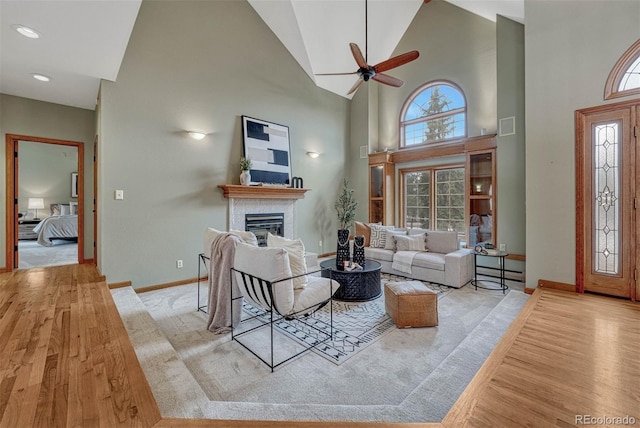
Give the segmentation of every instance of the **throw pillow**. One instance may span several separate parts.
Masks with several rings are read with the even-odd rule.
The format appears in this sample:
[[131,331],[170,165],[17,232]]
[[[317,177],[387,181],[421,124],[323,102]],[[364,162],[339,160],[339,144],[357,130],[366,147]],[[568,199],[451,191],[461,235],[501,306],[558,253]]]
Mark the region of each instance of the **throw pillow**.
[[59,205],[60,209],[60,215],[63,216],[70,215],[70,207],[69,205],[61,204]]
[[370,246],[371,233],[371,229],[370,225],[362,222],[354,221],[355,227],[355,235],[357,236],[359,235],[364,236],[364,244],[366,247]]
[[293,276],[304,275],[293,279],[293,285],[295,289],[305,288],[308,282],[306,275],[307,269],[305,258],[305,248],[303,243],[300,239],[296,240],[293,240],[278,236],[269,233],[267,237],[267,247],[284,248],[289,255],[290,268]]
[[396,243],[398,251],[428,251],[426,244],[427,237],[425,233],[420,235],[403,236],[399,235],[394,236]]
[[371,234],[370,247],[375,248],[385,248],[386,240],[386,235],[385,231],[393,229],[393,226],[385,226],[373,224],[369,226],[371,226]]
[[400,236],[405,235],[406,237],[406,231],[402,230],[385,230],[387,231],[382,232],[386,234],[385,239],[385,245],[384,249],[388,250],[397,251],[397,247],[395,238],[393,237],[400,235]]
[[78,203],[73,201],[70,201],[69,204],[70,210],[70,214],[73,215],[77,215],[78,213]]
[[231,233],[239,237],[246,243],[251,245],[258,246],[258,242],[257,238],[253,232],[249,231],[230,230],[230,234]]

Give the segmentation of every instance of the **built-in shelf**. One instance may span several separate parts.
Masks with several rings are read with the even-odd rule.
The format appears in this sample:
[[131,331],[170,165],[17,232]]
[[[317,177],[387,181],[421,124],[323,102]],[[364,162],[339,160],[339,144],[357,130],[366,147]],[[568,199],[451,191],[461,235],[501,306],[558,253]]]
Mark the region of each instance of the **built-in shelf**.
[[301,199],[305,197],[305,193],[312,189],[292,188],[281,187],[261,186],[226,185],[220,185],[218,186],[223,192],[223,197],[228,198],[257,199]]

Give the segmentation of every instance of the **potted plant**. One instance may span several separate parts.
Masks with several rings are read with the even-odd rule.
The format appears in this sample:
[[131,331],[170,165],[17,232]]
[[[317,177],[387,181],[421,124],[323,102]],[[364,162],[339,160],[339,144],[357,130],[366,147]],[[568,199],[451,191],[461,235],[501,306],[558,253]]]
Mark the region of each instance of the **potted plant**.
[[251,159],[243,157],[240,160],[240,167],[241,171],[240,178],[241,185],[246,185],[246,186],[250,185],[251,181],[251,176],[250,171],[252,164]]
[[337,268],[341,269],[346,261],[350,261],[349,239],[350,227],[355,217],[355,212],[358,204],[353,195],[354,189],[349,188],[349,181],[346,177],[343,182],[342,190],[339,194],[334,206],[336,210],[339,227],[338,231],[336,263]]

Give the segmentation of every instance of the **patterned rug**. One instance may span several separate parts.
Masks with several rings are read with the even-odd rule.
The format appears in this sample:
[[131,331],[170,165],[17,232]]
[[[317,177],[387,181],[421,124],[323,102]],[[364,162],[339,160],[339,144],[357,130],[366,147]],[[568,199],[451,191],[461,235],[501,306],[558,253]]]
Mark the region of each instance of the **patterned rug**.
[[[392,320],[385,311],[384,292],[379,298],[366,302],[353,302],[333,301],[333,339],[320,344],[311,350],[338,365],[343,363],[391,331],[396,328]],[[330,324],[331,312],[328,305],[308,317],[298,320],[286,321],[282,320],[275,323],[276,328],[289,337],[302,344],[308,346],[314,345],[326,338],[330,331]],[[257,316],[267,323],[270,317],[262,309],[256,308],[245,302],[242,307],[248,316]],[[438,294],[439,299],[450,293],[453,289],[435,284],[422,282],[429,288]],[[407,281],[406,278],[382,273],[382,282],[392,282]]]

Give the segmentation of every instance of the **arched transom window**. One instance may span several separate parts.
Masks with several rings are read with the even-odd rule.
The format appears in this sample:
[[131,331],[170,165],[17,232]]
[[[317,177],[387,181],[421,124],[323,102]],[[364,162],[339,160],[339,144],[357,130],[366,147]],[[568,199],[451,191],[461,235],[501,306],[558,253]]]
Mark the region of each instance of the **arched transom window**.
[[417,89],[405,102],[402,110],[400,126],[401,138],[401,147],[409,147],[418,145],[438,142],[466,136],[466,101],[462,90],[455,84],[445,81],[432,81]]
[[605,85],[605,99],[609,99],[631,95],[640,94],[640,40],[638,40],[626,51],[614,66]]

